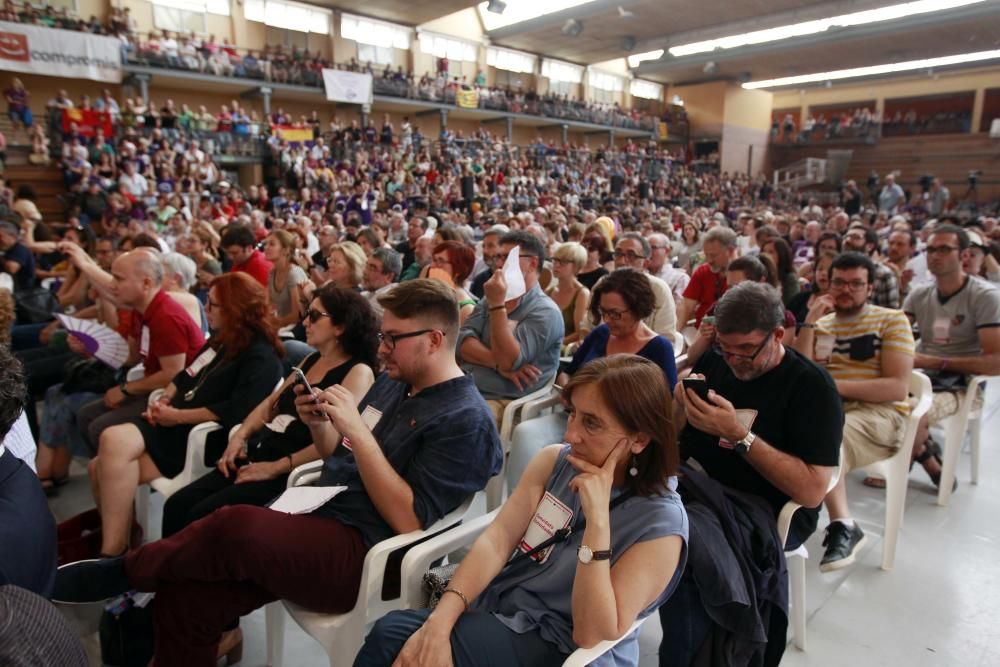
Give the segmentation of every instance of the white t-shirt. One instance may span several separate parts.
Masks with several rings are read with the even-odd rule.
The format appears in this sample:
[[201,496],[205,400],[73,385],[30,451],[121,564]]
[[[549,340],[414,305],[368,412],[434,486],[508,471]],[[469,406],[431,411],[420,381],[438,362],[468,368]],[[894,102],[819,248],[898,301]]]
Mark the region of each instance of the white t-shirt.
[[148,182],[142,174],[137,172],[131,176],[124,172],[119,178],[119,187],[124,191],[134,197],[144,197],[148,190]]

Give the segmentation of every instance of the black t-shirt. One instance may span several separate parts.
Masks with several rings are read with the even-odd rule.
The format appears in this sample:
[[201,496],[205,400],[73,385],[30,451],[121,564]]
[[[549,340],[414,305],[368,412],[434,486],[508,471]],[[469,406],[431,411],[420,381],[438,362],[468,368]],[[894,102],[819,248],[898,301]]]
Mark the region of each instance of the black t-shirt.
[[[838,467],[843,425],[842,402],[833,381],[826,371],[794,350],[785,347],[785,354],[778,366],[762,376],[750,381],[742,381],[736,378],[721,356],[712,352],[704,354],[695,365],[693,371],[704,375],[710,388],[731,402],[736,409],[750,409],[758,412],[751,430],[770,445],[812,465]],[[776,516],[790,497],[774,486],[734,450],[718,446],[719,438],[700,431],[687,423],[680,436],[681,458],[694,457],[712,478],[726,486],[762,497],[770,503]],[[799,545],[817,528],[818,508],[803,509],[796,513],[791,526],[789,541]]]
[[16,262],[20,265],[17,273],[12,276],[14,284],[14,291],[26,290],[34,287],[35,279],[35,260],[33,255],[21,242],[17,242],[3,254],[3,262],[9,261]]

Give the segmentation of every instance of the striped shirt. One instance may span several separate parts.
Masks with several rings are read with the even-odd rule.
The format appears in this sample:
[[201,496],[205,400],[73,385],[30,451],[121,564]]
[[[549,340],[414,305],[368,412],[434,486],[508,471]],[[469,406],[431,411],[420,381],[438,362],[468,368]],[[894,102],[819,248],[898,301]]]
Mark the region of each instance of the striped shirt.
[[[816,325],[816,335],[833,335],[836,339],[833,351],[825,368],[835,380],[871,380],[883,377],[882,364],[882,350],[889,350],[903,353],[912,357],[915,351],[915,344],[909,320],[902,311],[868,304],[859,314],[851,317],[840,317],[835,313],[830,313],[819,320]],[[894,407],[903,414],[909,414],[909,404],[905,401],[893,402]]]

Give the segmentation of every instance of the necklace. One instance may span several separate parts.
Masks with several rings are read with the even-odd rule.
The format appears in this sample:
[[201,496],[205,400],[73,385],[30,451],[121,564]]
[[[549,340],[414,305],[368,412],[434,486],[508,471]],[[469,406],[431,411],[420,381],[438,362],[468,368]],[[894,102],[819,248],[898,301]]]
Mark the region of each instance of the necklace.
[[223,358],[223,348],[220,347],[216,354],[216,358],[211,361],[207,366],[199,371],[199,378],[195,386],[184,394],[184,398],[186,402],[191,402],[194,398],[204,382],[221,363],[217,364],[216,361]]

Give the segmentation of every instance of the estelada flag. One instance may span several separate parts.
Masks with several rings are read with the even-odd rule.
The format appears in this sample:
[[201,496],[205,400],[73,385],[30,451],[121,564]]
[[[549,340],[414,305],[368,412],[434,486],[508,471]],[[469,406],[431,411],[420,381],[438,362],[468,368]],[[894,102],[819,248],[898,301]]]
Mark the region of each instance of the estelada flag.
[[110,114],[104,111],[86,110],[72,108],[63,110],[62,126],[64,133],[70,133],[72,123],[76,124],[78,133],[86,137],[91,137],[95,135],[98,128],[102,129],[106,138],[113,139],[113,128]]

